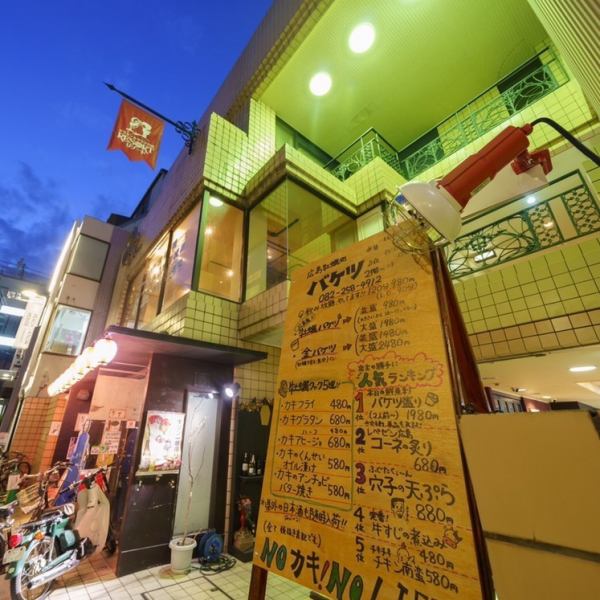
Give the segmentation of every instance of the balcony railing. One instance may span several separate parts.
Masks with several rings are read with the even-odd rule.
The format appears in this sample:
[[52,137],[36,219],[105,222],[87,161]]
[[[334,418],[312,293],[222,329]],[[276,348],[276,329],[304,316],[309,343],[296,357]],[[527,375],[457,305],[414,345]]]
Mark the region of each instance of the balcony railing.
[[[437,127],[438,136],[408,156],[401,159],[397,150],[375,130],[371,128],[328,163],[324,167],[339,179],[344,181],[378,156],[405,178],[409,180],[480,137],[511,117],[558,88],[570,79],[552,50],[548,49],[539,55],[546,62],[501,93],[496,86],[489,89],[481,96],[463,107]],[[496,96],[482,104],[482,97],[494,90],[498,91]]]
[[378,156],[398,172],[400,172],[400,165],[397,152],[393,146],[388,142],[375,130],[371,128],[354,142],[328,163],[324,167],[339,179],[343,181],[355,173]]
[[401,161],[400,170],[409,180],[474,141],[514,115],[557,89],[570,79],[561,64],[554,54],[547,50],[545,55],[554,57],[481,107],[477,101],[472,102],[442,123],[438,128],[439,136]]
[[[455,243],[448,247],[446,254],[450,273],[453,278],[459,278],[551,247],[557,244],[600,230],[600,207],[579,172],[575,171],[560,178],[534,194],[513,201],[508,205],[494,211],[505,216],[478,229],[477,223],[489,221],[493,214],[486,214],[471,220],[464,228],[471,231],[457,239]],[[522,208],[514,212],[510,210],[518,207]]]

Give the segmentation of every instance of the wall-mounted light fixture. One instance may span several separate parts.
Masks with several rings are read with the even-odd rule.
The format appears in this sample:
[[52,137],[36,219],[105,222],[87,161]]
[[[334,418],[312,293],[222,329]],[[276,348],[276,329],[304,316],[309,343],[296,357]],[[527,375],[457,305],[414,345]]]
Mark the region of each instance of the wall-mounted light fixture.
[[232,399],[240,393],[241,387],[238,383],[232,383],[224,386],[223,391],[224,395],[229,399]]

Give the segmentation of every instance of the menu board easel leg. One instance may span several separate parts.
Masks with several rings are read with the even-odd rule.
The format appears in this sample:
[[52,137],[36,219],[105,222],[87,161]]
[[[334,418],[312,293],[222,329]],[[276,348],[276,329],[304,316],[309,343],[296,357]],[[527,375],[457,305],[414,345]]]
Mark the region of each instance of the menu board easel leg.
[[[440,310],[448,344],[448,357],[451,377],[455,388],[457,415],[458,419],[463,410],[474,410],[481,413],[491,412],[478,372],[475,358],[460,311],[444,256],[440,249],[432,253],[432,259],[436,280]],[[488,553],[465,457],[461,447],[461,458],[463,463],[474,538],[477,553],[483,600],[493,600],[495,596]]]
[[265,600],[268,571],[256,565],[252,566],[251,578],[248,596],[248,600]]

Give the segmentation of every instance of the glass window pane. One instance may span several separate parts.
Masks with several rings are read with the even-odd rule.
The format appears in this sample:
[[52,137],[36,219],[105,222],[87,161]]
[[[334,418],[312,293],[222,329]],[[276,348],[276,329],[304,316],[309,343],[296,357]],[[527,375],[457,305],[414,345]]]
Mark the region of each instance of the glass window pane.
[[135,328],[138,308],[144,271],[141,271],[134,279],[131,283],[128,292],[122,323],[123,326],[131,328]]
[[173,230],[163,303],[163,310],[185,294],[191,287],[198,229],[201,205],[199,203],[182,222]]
[[199,282],[199,289],[234,301],[239,301],[240,297],[241,272],[241,260],[243,244],[243,211],[221,201],[212,196],[208,201],[204,231],[201,268]]
[[354,220],[302,187],[290,181],[283,183],[266,197],[259,205],[252,210],[250,217],[246,298],[250,298],[291,277],[294,270],[332,252],[350,245],[356,241],[356,224]]
[[98,281],[100,280],[109,246],[107,242],[95,239],[82,234],[78,238],[74,252],[68,269],[68,273],[92,279]]
[[69,355],[78,355],[81,351],[91,314],[90,311],[59,305],[57,308],[51,330],[46,342],[45,351]]
[[148,323],[158,314],[160,294],[165,267],[168,244],[168,236],[166,236],[151,253],[147,260],[141,297],[138,320],[138,327],[142,327]]

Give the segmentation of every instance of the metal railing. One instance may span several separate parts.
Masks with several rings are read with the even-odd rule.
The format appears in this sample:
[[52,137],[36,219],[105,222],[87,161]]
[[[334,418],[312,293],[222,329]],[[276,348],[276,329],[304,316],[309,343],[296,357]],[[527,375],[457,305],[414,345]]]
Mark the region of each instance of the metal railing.
[[405,178],[410,180],[450,155],[471,143],[514,115],[557,89],[570,79],[562,65],[552,50],[547,49],[539,55],[547,62],[525,76],[519,81],[482,105],[482,97],[498,87],[494,86],[436,126],[439,136],[401,160],[400,153],[372,127],[324,166],[329,171],[339,179],[344,181],[378,156]]
[[343,181],[355,173],[378,156],[398,172],[400,172],[400,164],[397,152],[393,146],[374,129],[372,127],[333,159],[325,165],[325,169],[329,171],[339,179]]
[[439,162],[443,159],[471,143],[514,115],[556,90],[570,79],[561,63],[548,49],[545,53],[553,58],[498,95],[482,106],[476,100],[470,103],[438,126],[439,136],[400,161],[400,171],[407,179],[411,179]]
[[[448,266],[452,278],[458,278],[549,248],[553,246],[600,230],[600,207],[579,172],[575,171],[551,183],[544,189],[549,197],[544,200],[537,200],[533,195],[515,200],[511,205],[523,204],[527,202],[527,198],[535,198],[535,203],[484,226],[473,230],[457,239],[446,251]],[[568,184],[567,189],[551,196],[552,188],[556,189],[560,183],[572,183],[574,174],[578,176],[579,182],[573,187]],[[476,219],[488,220],[491,214]]]

